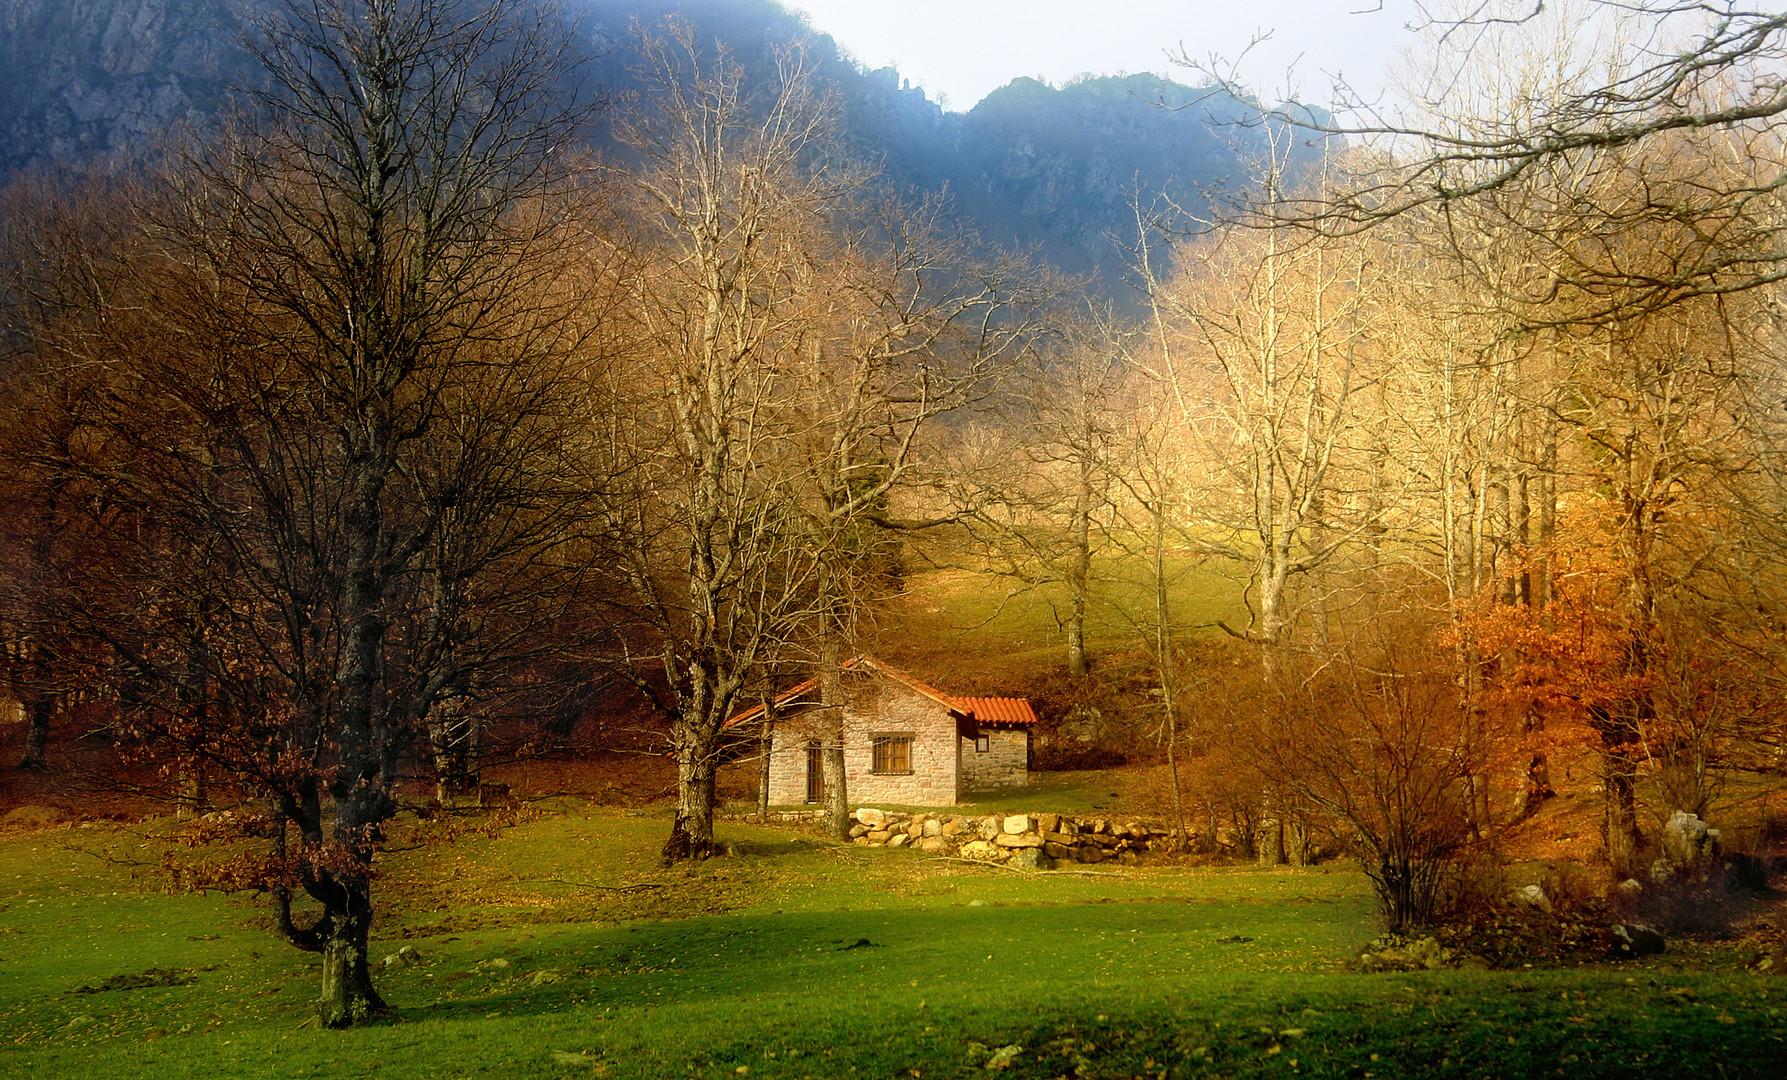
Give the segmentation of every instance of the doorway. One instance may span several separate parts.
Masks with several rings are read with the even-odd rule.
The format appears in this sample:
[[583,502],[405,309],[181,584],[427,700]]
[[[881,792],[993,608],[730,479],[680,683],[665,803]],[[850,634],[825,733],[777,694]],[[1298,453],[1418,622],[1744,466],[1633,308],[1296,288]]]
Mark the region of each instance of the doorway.
[[823,759],[822,745],[816,740],[807,744],[807,768],[806,801],[810,803],[824,802]]

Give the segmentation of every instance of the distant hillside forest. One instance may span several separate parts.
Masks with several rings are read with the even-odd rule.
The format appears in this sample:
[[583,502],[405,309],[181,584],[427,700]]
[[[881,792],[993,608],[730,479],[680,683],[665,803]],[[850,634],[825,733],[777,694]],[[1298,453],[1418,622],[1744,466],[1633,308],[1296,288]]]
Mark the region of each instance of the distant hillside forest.
[[[1085,78],[1057,88],[1023,77],[996,91],[966,113],[945,112],[891,68],[866,70],[774,0],[569,0],[587,63],[577,75],[586,96],[616,103],[639,89],[637,56],[628,27],[635,21],[655,26],[673,12],[691,21],[705,48],[719,42],[744,69],[747,86],[758,91],[775,78],[775,48],[805,39],[818,81],[838,94],[844,148],[880,169],[887,183],[902,191],[948,192],[954,216],[995,243],[1033,250],[1069,273],[1115,272],[1137,229],[1131,203],[1138,193],[1144,205],[1163,192],[1192,207],[1237,179],[1239,160],[1259,149],[1259,133],[1242,124],[1254,111],[1219,88],[1190,87],[1149,75]],[[0,60],[8,74],[0,86],[0,174],[55,160],[76,161],[96,155],[146,156],[174,124],[209,124],[226,101],[228,86],[263,78],[242,43],[241,5],[223,0],[100,0],[76,6],[57,0],[0,0]],[[588,136],[599,146],[615,147],[599,110]]]

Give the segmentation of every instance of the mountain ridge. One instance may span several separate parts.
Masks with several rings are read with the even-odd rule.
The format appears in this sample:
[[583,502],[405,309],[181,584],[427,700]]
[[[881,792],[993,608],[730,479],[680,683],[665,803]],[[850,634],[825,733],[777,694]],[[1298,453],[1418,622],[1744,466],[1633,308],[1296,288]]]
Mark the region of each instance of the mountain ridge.
[[[1258,136],[1241,123],[1248,106],[1210,88],[1189,87],[1152,75],[1081,77],[1059,87],[1021,77],[990,93],[967,112],[948,112],[890,67],[867,70],[801,16],[770,0],[565,0],[591,53],[590,82],[616,91],[632,87],[631,25],[656,25],[673,12],[689,20],[702,40],[723,42],[752,85],[772,78],[775,48],[804,37],[820,78],[838,91],[843,142],[851,151],[879,162],[888,184],[911,191],[949,191],[957,214],[993,243],[1033,250],[1067,271],[1104,275],[1123,262],[1118,236],[1134,231],[1131,195],[1147,200],[1164,191],[1195,205],[1202,191],[1233,176]],[[0,81],[0,175],[43,163],[150,156],[160,135],[173,126],[206,124],[229,101],[229,87],[254,80],[257,71],[243,42],[243,11],[269,5],[263,0],[0,0],[0,59],[10,73]]]

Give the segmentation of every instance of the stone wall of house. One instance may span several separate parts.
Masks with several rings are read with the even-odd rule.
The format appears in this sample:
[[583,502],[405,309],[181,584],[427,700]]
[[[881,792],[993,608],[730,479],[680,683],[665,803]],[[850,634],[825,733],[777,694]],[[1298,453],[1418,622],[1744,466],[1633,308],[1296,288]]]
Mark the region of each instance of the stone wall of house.
[[975,740],[961,739],[962,787],[963,791],[984,790],[1020,786],[1028,783],[1029,737],[1027,729],[981,729],[989,738],[989,751],[977,752]]
[[1049,813],[976,816],[935,812],[910,814],[863,807],[853,812],[852,843],[863,846],[910,847],[934,854],[1014,864],[1023,868],[1046,869],[1069,864],[1134,863],[1147,854],[1165,850],[1170,837],[1166,830],[1134,821],[1120,822],[1102,818],[1078,818]]
[[769,774],[769,802],[775,805],[797,805],[805,802],[807,790],[807,746],[810,741],[820,739],[823,734],[819,720],[823,714],[813,710],[805,710],[777,720],[774,731]]
[[[949,804],[957,800],[960,749],[955,722],[943,707],[931,699],[883,678],[848,679],[845,715],[845,760],[847,789],[851,800],[924,805]],[[776,805],[796,805],[805,802],[807,791],[807,745],[824,737],[823,712],[809,708],[777,720],[771,753],[769,802]],[[880,774],[873,772],[873,739],[882,734],[911,736],[911,773]]]
[[[902,685],[877,677],[850,686],[846,722],[845,760],[848,792],[852,802],[862,801],[924,805],[952,804],[960,794],[958,738],[955,721],[939,703]],[[911,735],[910,773],[881,775],[873,772],[873,738],[879,735]]]

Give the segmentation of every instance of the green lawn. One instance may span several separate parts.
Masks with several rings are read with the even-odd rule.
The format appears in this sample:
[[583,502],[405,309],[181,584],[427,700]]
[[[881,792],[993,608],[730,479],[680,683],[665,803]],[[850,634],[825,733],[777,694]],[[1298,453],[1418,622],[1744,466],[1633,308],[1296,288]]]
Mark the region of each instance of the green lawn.
[[317,976],[309,958],[269,938],[250,901],[159,892],[160,829],[113,826],[39,833],[0,843],[0,1074],[57,1077],[737,1077],[1526,1076],[1781,1076],[1787,983],[1742,973],[1681,970],[1681,953],[1618,968],[1354,975],[1337,964],[1375,933],[1363,881],[1345,869],[1279,871],[1124,868],[1091,874],[1021,875],[931,859],[914,852],[834,846],[784,831],[727,826],[739,854],[695,867],[660,870],[650,858],[664,820],[577,810],[443,845],[395,835],[379,952],[414,944],[424,963],[380,971],[379,982],[402,1021],[344,1033],[304,1027]]

